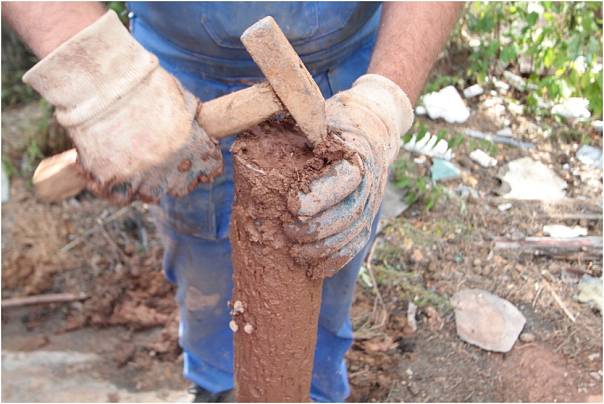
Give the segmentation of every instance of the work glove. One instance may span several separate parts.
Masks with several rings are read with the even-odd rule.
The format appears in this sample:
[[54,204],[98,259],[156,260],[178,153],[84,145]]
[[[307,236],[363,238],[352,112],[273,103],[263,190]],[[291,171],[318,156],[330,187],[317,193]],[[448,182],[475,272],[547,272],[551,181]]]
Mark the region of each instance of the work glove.
[[408,97],[394,82],[380,75],[368,74],[356,80],[351,89],[336,94],[326,102],[326,116],[328,125],[341,141],[347,150],[352,152],[350,157],[335,164],[320,177],[312,182],[308,193],[300,192],[289,196],[288,208],[299,220],[286,226],[286,235],[297,242],[292,249],[293,256],[302,262],[308,262],[313,269],[313,276],[317,277],[333,275],[359,253],[369,240],[373,222],[379,210],[387,182],[389,164],[394,161],[398,154],[401,136],[410,128],[413,121],[413,109]]
[[88,180],[89,189],[115,202],[130,202],[133,198],[155,203],[165,192],[177,197],[187,194],[200,182],[208,182],[222,172],[222,155],[216,142],[210,139],[195,119],[202,102],[183,88],[177,79],[160,67],[157,57],[145,50],[130,34],[113,11],[108,11],[105,15],[61,45],[24,75],[23,80],[56,107],[57,121],[66,128],[76,147],[80,166]]

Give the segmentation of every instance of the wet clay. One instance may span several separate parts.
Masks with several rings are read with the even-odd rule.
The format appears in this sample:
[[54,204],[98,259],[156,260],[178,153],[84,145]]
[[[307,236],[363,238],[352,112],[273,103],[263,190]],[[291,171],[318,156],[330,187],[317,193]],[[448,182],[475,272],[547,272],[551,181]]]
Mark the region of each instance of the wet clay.
[[316,147],[314,152],[307,145],[306,139],[290,121],[272,122],[262,124],[240,136],[233,146],[235,194],[230,235],[232,250],[234,293],[230,303],[232,318],[230,326],[234,333],[235,345],[235,379],[238,402],[302,402],[310,400],[309,395],[323,280],[311,277],[312,269],[308,264],[295,262],[290,253],[291,242],[283,230],[284,224],[296,220],[287,207],[288,193],[308,189],[310,182],[333,163],[345,155],[336,143],[331,143],[329,134],[326,144]]

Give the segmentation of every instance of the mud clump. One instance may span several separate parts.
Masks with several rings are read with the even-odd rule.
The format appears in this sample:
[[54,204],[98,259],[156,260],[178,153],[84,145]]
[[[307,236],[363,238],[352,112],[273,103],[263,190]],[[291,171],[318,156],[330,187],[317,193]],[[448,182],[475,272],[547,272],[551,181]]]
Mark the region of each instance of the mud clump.
[[311,182],[335,162],[347,157],[348,153],[335,135],[329,134],[326,142],[313,150],[306,144],[306,139],[296,126],[286,121],[262,123],[240,136],[233,146],[235,194],[230,235],[232,247],[234,275],[233,302],[239,302],[245,310],[233,316],[235,339],[235,376],[238,402],[291,402],[308,401],[323,280],[311,278],[312,269],[308,263],[295,262],[290,253],[292,242],[284,233],[284,224],[297,220],[287,207],[288,193],[301,191],[307,192]]

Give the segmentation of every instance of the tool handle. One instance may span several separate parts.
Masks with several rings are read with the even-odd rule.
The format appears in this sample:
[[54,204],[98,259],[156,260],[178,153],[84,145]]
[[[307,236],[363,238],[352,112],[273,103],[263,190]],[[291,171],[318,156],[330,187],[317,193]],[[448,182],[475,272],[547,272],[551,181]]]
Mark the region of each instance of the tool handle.
[[[218,140],[252,127],[283,110],[283,107],[268,83],[264,82],[220,97],[202,104],[196,118],[199,123],[210,137]],[[35,170],[32,181],[36,195],[40,200],[47,202],[56,202],[77,194],[85,188],[86,182],[79,172],[77,164],[77,153],[75,149],[70,150],[42,160]]]

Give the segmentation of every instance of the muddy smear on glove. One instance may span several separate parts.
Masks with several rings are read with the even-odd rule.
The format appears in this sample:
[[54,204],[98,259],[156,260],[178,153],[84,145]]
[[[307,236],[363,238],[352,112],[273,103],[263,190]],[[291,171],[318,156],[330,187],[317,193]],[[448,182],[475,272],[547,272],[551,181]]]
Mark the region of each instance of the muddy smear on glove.
[[232,248],[234,292],[230,306],[232,310],[231,328],[235,334],[235,376],[238,402],[293,402],[308,401],[323,280],[310,276],[312,269],[308,264],[296,262],[290,255],[291,242],[284,233],[283,225],[296,219],[287,208],[288,193],[309,190],[310,183],[335,162],[348,156],[334,135],[329,135],[326,142],[312,150],[306,145],[306,139],[290,121],[263,123],[239,137],[233,146],[235,194],[230,235]]

